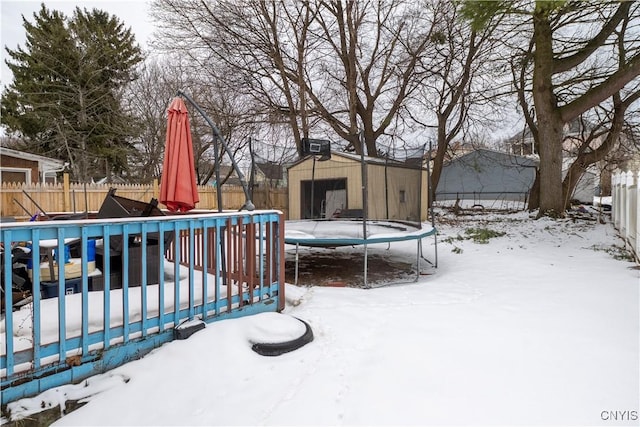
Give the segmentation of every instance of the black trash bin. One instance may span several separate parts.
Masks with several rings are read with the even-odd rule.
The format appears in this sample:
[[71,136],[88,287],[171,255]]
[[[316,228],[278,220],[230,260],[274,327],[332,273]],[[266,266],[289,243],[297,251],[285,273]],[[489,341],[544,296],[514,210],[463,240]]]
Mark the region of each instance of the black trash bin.
[[[157,207],[158,201],[154,198],[148,203],[133,200],[115,195],[116,189],[111,187],[98,213],[96,218],[119,218],[164,216],[165,214]],[[148,233],[146,245],[147,263],[147,284],[158,284],[160,267],[165,255],[159,253],[159,233]],[[129,286],[140,286],[142,268],[141,261],[143,245],[140,234],[129,235],[128,246],[129,265],[128,270]],[[111,274],[110,275],[110,287],[114,289],[122,287],[123,245],[123,236],[111,236],[109,240]],[[96,265],[104,271],[104,246],[96,249]],[[173,240],[174,232],[164,232],[164,245],[165,251]],[[99,290],[103,282],[99,280],[93,280],[95,290]]]
[[[164,216],[165,214],[157,207],[158,201],[153,197],[149,203],[134,200],[115,195],[116,189],[111,187],[97,214],[97,218],[122,218],[139,217]],[[110,245],[111,251],[122,251],[122,238],[118,236],[111,237]],[[148,243],[157,245],[159,237],[157,233],[150,233],[148,236]],[[172,233],[165,233],[165,246],[170,243],[173,237]],[[139,241],[140,236],[133,235],[129,237],[129,244]]]

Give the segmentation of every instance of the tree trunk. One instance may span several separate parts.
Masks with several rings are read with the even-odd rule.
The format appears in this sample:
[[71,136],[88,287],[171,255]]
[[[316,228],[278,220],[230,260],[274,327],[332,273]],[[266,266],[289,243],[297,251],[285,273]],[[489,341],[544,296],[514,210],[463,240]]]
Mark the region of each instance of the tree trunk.
[[534,35],[535,43],[533,83],[533,94],[539,133],[539,144],[540,166],[539,170],[540,184],[540,204],[538,217],[544,216],[559,217],[564,216],[564,203],[562,195],[562,158],[563,124],[553,91],[552,79],[553,65],[552,31],[549,18],[549,14],[553,6],[552,2],[538,1],[534,15]]
[[540,166],[539,170],[540,200],[539,212],[538,217],[544,216],[559,217],[564,216],[564,203],[562,191],[562,123],[552,118],[545,118],[545,114],[540,114],[543,109],[536,109],[539,113],[539,123],[542,122],[539,128],[540,134]]
[[430,200],[435,201],[437,187],[441,176],[444,160],[448,146],[448,141],[446,140],[445,129],[445,124],[443,120],[438,120],[437,142],[436,155],[433,161],[433,168],[431,172],[431,189]]
[[535,178],[532,186],[530,191],[528,205],[528,210],[531,211],[538,209],[540,206],[540,177],[538,169],[536,169]]
[[580,155],[570,166],[564,179],[562,184],[564,205],[565,211],[571,207],[571,197],[580,179],[583,175],[587,169],[588,165],[581,161]]

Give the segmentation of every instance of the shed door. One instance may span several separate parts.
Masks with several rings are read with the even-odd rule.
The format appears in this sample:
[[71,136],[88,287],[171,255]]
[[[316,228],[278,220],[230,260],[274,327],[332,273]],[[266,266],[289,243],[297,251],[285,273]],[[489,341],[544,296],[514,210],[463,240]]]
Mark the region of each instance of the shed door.
[[346,201],[346,189],[342,190],[332,190],[326,192],[326,203],[324,211],[324,217],[329,218],[333,217],[334,213],[339,210],[346,209],[347,205]]
[[337,190],[344,190],[344,207],[347,208],[346,197],[346,178],[341,178],[337,179],[325,179],[313,181],[309,180],[301,182],[301,213],[300,218],[305,219],[323,218],[325,214],[330,215],[327,208],[327,192],[331,192]]

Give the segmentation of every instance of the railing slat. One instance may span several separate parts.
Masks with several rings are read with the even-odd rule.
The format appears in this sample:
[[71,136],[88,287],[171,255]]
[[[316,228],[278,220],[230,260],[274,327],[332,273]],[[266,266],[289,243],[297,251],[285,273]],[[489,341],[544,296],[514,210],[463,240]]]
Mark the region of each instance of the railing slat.
[[194,320],[195,298],[194,294],[195,292],[194,276],[195,258],[195,242],[194,221],[192,218],[189,222],[189,226],[188,233],[189,241],[187,246],[188,250],[189,279],[189,298],[188,302],[189,316],[189,320]]
[[223,245],[223,235],[221,232],[221,221],[216,219],[215,226],[215,234],[216,238],[215,247],[215,265],[215,305],[214,314],[216,315],[220,314],[221,304],[222,299],[220,295],[221,289],[221,280],[222,258],[221,253]]
[[[57,257],[58,267],[57,271],[58,279],[58,326],[59,358],[60,362],[66,359],[66,304],[65,271],[66,258],[65,251],[65,239],[64,228],[58,228],[57,244]],[[34,268],[39,267],[38,263],[34,263]],[[51,256],[50,252],[47,256]],[[48,263],[52,263],[50,259]],[[53,276],[51,279],[54,280]]]
[[105,225],[103,233],[104,238],[103,239],[103,263],[105,272],[104,279],[103,318],[103,326],[104,336],[103,340],[105,349],[110,348],[110,307],[111,285],[110,281],[111,277],[111,261],[110,238],[110,228]]
[[225,282],[227,293],[227,311],[231,311],[232,307],[232,297],[233,285],[232,281],[233,259],[233,238],[232,228],[233,226],[231,218],[228,218],[227,221],[225,233],[227,246],[226,251],[226,267]]
[[[121,256],[122,267],[121,269],[122,295],[129,295],[130,275],[131,270],[130,265],[130,257],[126,256]],[[125,343],[129,341],[129,299],[123,296],[122,301],[123,325],[123,340]],[[123,224],[122,245],[122,254],[130,253],[131,246],[130,244],[129,224]]]
[[82,350],[81,354],[85,357],[88,353],[88,335],[89,327],[88,322],[89,316],[88,273],[89,275],[88,266],[88,228],[82,228],[81,232],[82,236],[81,245],[81,252],[84,256],[82,258],[82,332],[81,330],[82,338],[81,342],[82,344]]
[[[42,339],[41,336],[41,315],[40,310],[33,309],[33,324],[32,328],[33,344],[33,352],[34,356],[33,361],[35,371],[41,368],[41,357],[40,352]],[[35,289],[32,289],[33,307],[40,307],[41,293],[39,287],[34,286]],[[40,249],[39,244],[31,244],[32,258],[34,260],[40,260]],[[32,283],[40,283],[40,268],[32,268]],[[32,232],[31,242],[40,242],[40,230],[35,228]],[[6,322],[11,323],[11,320],[5,320]],[[35,263],[31,266],[35,267]]]
[[178,325],[180,320],[180,273],[181,251],[182,244],[181,233],[177,221],[174,225],[174,231],[176,238],[174,245],[174,253],[176,257],[174,261],[174,318],[173,323],[174,327]]
[[[142,337],[146,337],[148,333],[147,308],[148,289],[147,288],[147,268],[141,268],[141,301],[140,299],[141,310]],[[148,266],[147,253],[147,240],[148,236],[147,227],[147,223],[143,223],[141,233],[141,266]]]
[[[158,329],[159,327],[159,332],[163,332],[165,328],[164,326],[165,322],[164,320],[165,304],[165,284],[164,265],[163,260],[159,264],[158,269],[159,267],[159,291],[158,302],[159,322]],[[160,230],[158,239],[159,253],[163,254],[169,249],[165,247],[165,234],[168,230],[168,226],[162,222],[160,225]]]
[[[7,376],[12,376],[14,372],[14,344],[13,339],[14,333],[13,326],[13,312],[11,308],[13,304],[12,292],[4,292],[5,314],[5,342],[6,362],[1,365],[6,369]],[[3,235],[2,243],[4,248],[9,250],[3,251],[3,268],[6,273],[12,271],[12,235],[10,231]],[[8,290],[12,289],[12,274],[5,274],[4,277],[3,289]]]
[[200,245],[202,257],[202,287],[203,303],[200,311],[202,320],[206,321],[208,314],[207,310],[209,297],[208,298],[208,293],[209,261],[209,236],[210,226],[209,222],[205,220],[200,235]]

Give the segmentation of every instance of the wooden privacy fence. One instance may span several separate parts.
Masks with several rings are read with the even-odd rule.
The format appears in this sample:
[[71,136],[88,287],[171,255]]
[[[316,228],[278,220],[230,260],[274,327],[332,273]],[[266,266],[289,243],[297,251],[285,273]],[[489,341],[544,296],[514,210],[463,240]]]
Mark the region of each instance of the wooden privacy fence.
[[638,225],[640,222],[640,189],[639,185],[640,179],[640,172],[629,172],[615,173],[612,177],[612,212],[614,225],[625,241],[627,248],[633,252],[637,261],[640,254],[640,232]]
[[[58,212],[94,212],[99,210],[110,188],[116,188],[118,196],[147,203],[153,198],[158,199],[160,189],[156,180],[153,184],[141,185],[84,184],[70,183],[66,179],[64,183],[46,184],[3,183],[0,192],[0,216],[21,219],[34,215],[43,211],[47,213]],[[288,202],[287,189],[262,187],[254,188],[252,200],[257,209],[276,209],[282,211],[288,219]],[[241,186],[224,185],[222,189],[222,209],[227,210],[238,210],[245,204],[245,195]],[[213,210],[217,209],[217,188],[210,186],[198,186],[200,201],[196,206],[197,209]]]

